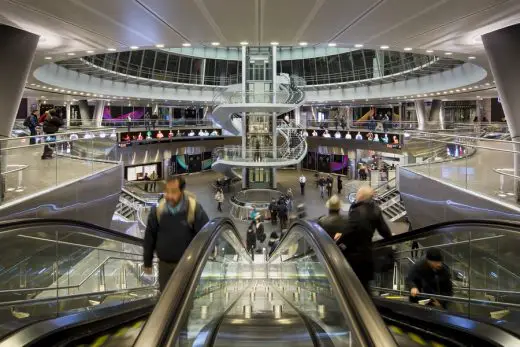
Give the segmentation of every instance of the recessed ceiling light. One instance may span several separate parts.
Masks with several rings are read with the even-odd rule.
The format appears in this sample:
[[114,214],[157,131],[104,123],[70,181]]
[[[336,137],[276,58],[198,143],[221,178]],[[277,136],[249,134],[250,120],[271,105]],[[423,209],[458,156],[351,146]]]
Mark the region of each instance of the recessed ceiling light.
[[474,87],[469,87],[468,90],[472,90],[473,88]]
[[249,44],[248,43],[247,41],[243,41],[239,43],[241,44],[240,45],[244,46]]
[[32,83],[29,85],[34,86],[35,86],[35,83]]
[[185,47],[190,47],[191,45],[191,43],[183,43],[182,46]]
[[45,98],[45,96],[41,96],[41,98]]
[[72,56],[77,55],[75,53],[71,52],[67,53],[68,56]]
[[452,90],[450,90],[449,93],[454,93],[454,91]]
[[306,46],[309,44],[306,42],[300,42],[299,45],[302,46]]
[[449,56],[453,54],[452,52],[445,52],[444,54]]
[[279,42],[274,41],[269,44],[273,45],[275,46],[280,44],[279,43]]
[[61,89],[60,92],[65,92],[65,90],[63,89]]
[[80,92],[80,95],[84,95],[84,92]]
[[91,96],[91,94],[89,93],[87,93],[86,96]]
[[419,95],[418,93],[417,97],[421,97],[420,93]]
[[473,60],[477,58],[474,56],[469,56],[468,59]]
[[432,53],[435,51],[431,50],[426,50],[427,53]]
[[365,45],[361,44],[355,44],[354,47],[357,48],[361,48]]
[[116,51],[116,49],[114,48],[109,48],[106,50],[111,51]]
[[466,91],[467,89],[466,88],[462,88],[462,91]]
[[487,86],[489,86],[491,84],[488,82],[484,84]]
[[37,86],[36,84],[36,87],[40,87],[39,83]]
[[44,86],[41,88],[46,89],[47,89],[47,86]]
[[160,48],[164,48],[164,44],[160,43],[159,43],[155,45],[155,47]]
[[384,45],[380,46],[380,49],[387,49],[390,47],[387,45]]
[[212,42],[211,45],[214,46],[218,46],[221,44],[218,42]]
[[447,94],[449,92],[445,91],[444,90],[443,94]]
[[404,51],[412,51],[412,48],[410,47],[406,47],[405,46]]
[[46,60],[51,60],[52,58],[53,57],[48,57],[50,56],[43,58]]
[[338,44],[331,42],[327,44],[329,45],[327,46],[332,47],[334,47]]
[[54,91],[58,91],[60,89],[56,88],[55,87]]
[[85,52],[88,54],[91,54],[95,52],[93,50],[89,50]]
[[481,97],[477,95],[476,97],[479,98]]
[[460,89],[456,89],[456,92],[460,92],[461,90]]
[[140,48],[137,46],[130,46],[130,49],[135,50]]
[[442,93],[438,92],[437,91],[436,95],[440,95]]

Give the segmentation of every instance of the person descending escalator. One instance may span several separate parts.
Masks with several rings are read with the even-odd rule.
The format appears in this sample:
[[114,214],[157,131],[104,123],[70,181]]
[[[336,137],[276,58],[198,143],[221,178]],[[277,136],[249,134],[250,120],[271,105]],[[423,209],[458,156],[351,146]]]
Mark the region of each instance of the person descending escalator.
[[193,195],[185,191],[186,183],[182,176],[175,176],[168,179],[165,185],[164,197],[160,199],[157,206],[152,207],[148,217],[147,226],[145,231],[143,251],[144,269],[145,274],[152,274],[153,257],[155,252],[159,260],[159,288],[162,293],[175,268],[195,236],[209,220],[207,215],[203,208]]
[[255,221],[252,221],[247,230],[246,237],[246,245],[247,251],[251,256],[254,261],[254,255],[256,248],[256,244],[257,240],[255,226]]
[[255,221],[256,239],[261,243],[263,243],[265,241],[266,237],[264,226],[261,220],[261,218],[262,217],[258,216]]
[[341,199],[337,195],[334,195],[326,202],[326,206],[329,212],[328,216],[323,216],[318,219],[318,223],[327,233],[331,238],[337,241],[341,235],[345,232],[345,228],[348,220],[347,216],[341,215],[341,205],[342,207]]
[[[421,293],[428,294],[432,294],[446,296],[453,296],[453,286],[451,278],[451,270],[443,261],[443,257],[440,248],[429,248],[426,253],[426,257],[420,260],[411,268],[407,278],[407,283],[410,289],[410,302],[418,304],[421,300]],[[426,305],[446,309],[449,301],[425,298],[427,301]]]
[[275,198],[274,197],[268,207],[270,213],[271,223],[274,225],[278,224],[277,223],[278,206],[277,202]]
[[327,183],[324,177],[320,176],[318,179],[318,184],[320,192],[320,196],[323,200],[325,191],[326,183]]
[[362,284],[369,294],[369,283],[372,279],[374,274],[374,262],[372,248],[372,239],[376,230],[385,239],[391,237],[392,234],[382,214],[381,210],[373,200],[374,190],[368,186],[364,186],[358,189],[355,201],[350,208],[346,225],[345,230],[336,242],[346,258]]

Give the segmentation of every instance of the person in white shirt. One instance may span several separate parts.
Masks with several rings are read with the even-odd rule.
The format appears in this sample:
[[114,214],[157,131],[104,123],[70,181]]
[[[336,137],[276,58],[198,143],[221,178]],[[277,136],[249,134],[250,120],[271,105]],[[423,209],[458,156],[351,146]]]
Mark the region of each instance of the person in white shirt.
[[191,137],[196,135],[195,134],[195,133],[192,129],[189,134],[187,135]]
[[299,181],[300,185],[301,195],[304,195],[305,190],[306,178],[302,173],[300,177],[299,176]]

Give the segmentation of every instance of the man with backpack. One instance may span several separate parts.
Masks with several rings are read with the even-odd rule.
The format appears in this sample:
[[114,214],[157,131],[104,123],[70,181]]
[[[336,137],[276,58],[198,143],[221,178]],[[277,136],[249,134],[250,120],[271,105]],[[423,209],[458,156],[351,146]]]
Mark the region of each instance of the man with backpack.
[[202,206],[198,203],[193,195],[185,192],[186,182],[182,176],[175,176],[168,179],[165,186],[164,196],[159,202],[157,206],[152,208],[149,215],[145,233],[143,254],[144,262],[144,271],[147,275],[152,273],[152,265],[154,250],[159,260],[159,288],[161,292],[164,290],[176,266],[182,257],[185,251],[195,236],[209,220],[207,215]]
[[[23,125],[27,127],[30,131],[30,136],[36,136],[38,134],[37,133],[36,129],[39,124],[38,121],[37,110],[34,110],[24,121]],[[36,139],[35,137],[31,137],[30,140],[30,144],[36,144]]]

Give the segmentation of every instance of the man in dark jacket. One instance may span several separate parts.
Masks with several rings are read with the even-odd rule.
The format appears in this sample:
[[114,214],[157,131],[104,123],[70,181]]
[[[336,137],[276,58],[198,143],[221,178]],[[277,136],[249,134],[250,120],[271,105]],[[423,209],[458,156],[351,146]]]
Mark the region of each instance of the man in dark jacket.
[[178,262],[194,237],[209,220],[207,215],[201,205],[196,201],[194,197],[184,192],[186,184],[184,178],[180,176],[169,178],[166,183],[164,197],[159,203],[157,207],[153,207],[150,212],[145,233],[143,254],[144,260],[144,271],[148,274],[152,274],[152,263],[154,251],[159,259],[159,286],[162,293]]
[[268,208],[270,213],[271,218],[271,222],[274,226],[275,225],[277,224],[277,220],[278,206],[277,202],[275,198],[273,198]]
[[336,194],[327,201],[326,206],[329,210],[329,214],[318,219],[318,223],[327,233],[333,240],[338,240],[340,236],[344,233],[348,221],[348,217],[340,214],[341,208],[341,202],[340,198]]
[[[429,248],[426,253],[426,258],[419,261],[411,268],[407,278],[407,283],[410,289],[410,302],[415,303],[419,302],[421,293],[448,296],[453,296],[453,287],[451,279],[451,271],[447,265],[443,263],[443,258],[440,249],[436,248]],[[428,305],[445,308],[447,307],[448,302],[440,300],[431,299]]]
[[[58,132],[59,128],[64,124],[62,119],[58,116],[55,109],[48,110],[48,114],[43,122],[43,132],[47,135],[52,135]],[[53,151],[51,147],[47,143],[44,147],[44,151],[41,159],[48,159],[52,158]],[[47,136],[45,140],[47,142],[54,142],[56,139],[52,136]]]
[[373,200],[374,191],[371,187],[363,186],[358,191],[356,195],[356,201],[351,205],[345,231],[339,238],[337,243],[354,271],[365,288],[369,293],[369,281],[373,279],[374,265],[372,250],[372,239],[376,229],[383,238],[388,238],[392,236],[391,232],[379,208]]
[[24,122],[24,125],[27,126],[30,132],[30,136],[31,136],[30,140],[30,144],[36,144],[36,138],[32,136],[37,136],[37,132],[36,128],[38,127],[38,115],[37,117],[38,111],[34,110],[26,119]]

